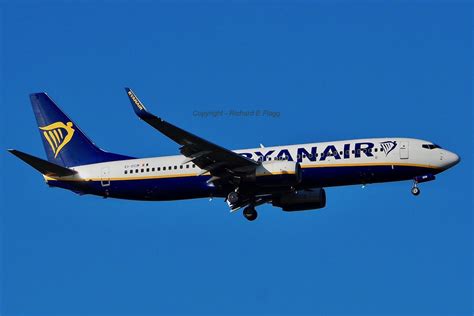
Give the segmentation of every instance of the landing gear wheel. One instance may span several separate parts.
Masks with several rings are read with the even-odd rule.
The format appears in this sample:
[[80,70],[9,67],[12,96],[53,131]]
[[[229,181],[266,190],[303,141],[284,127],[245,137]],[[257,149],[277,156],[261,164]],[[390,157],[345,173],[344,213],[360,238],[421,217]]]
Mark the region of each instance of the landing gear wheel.
[[246,219],[250,221],[254,221],[258,216],[258,214],[254,207],[250,206],[249,206],[244,209],[243,214]]
[[239,198],[239,194],[236,192],[233,191],[229,193],[227,197],[227,201],[232,204],[234,204],[238,202]]
[[415,187],[412,187],[411,192],[414,196],[418,196],[419,195],[421,191],[420,190],[417,186],[413,186]]

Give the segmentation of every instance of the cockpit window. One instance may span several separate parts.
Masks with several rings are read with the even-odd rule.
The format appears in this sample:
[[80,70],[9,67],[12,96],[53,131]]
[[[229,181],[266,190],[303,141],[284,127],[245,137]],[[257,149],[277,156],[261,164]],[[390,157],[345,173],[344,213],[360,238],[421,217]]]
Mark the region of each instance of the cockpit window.
[[441,148],[439,145],[433,144],[424,144],[423,143],[422,148],[429,149]]

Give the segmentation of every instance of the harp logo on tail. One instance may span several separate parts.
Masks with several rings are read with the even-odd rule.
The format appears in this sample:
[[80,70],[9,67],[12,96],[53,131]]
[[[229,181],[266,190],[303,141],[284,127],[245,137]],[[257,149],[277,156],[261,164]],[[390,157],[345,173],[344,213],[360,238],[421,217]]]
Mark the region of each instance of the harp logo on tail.
[[75,131],[72,127],[73,127],[73,123],[68,121],[65,125],[63,122],[56,122],[49,125],[42,127],[38,127],[43,131],[43,135],[49,144],[54,154],[55,159],[62,149],[69,143],[72,138]]

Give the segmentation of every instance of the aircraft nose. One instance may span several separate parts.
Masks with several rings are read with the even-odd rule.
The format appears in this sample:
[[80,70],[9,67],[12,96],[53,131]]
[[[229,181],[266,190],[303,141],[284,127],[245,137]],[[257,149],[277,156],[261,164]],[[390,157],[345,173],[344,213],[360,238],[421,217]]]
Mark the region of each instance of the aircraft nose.
[[460,156],[455,153],[448,151],[446,151],[444,157],[446,165],[446,168],[448,168],[452,167],[460,162],[461,159]]

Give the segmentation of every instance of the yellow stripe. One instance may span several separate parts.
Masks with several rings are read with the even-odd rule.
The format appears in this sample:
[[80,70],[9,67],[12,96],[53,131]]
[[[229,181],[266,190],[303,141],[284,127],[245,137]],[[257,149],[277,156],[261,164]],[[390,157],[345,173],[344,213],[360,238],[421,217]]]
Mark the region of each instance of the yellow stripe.
[[46,139],[50,145],[53,152],[54,154],[55,150],[55,147],[52,142],[48,135],[49,134],[45,131],[44,130],[43,134]]
[[50,132],[51,133],[50,136],[52,137],[53,141],[55,141],[59,147],[60,141],[58,137],[57,138],[57,133],[56,135],[52,129]]
[[54,152],[57,147],[57,140],[55,138],[54,134],[50,131],[48,131],[48,133],[50,137],[53,141],[55,146],[54,147]]
[[54,130],[53,132],[56,138],[57,138],[58,144],[62,143],[61,142],[61,138],[60,138],[58,133],[57,130]]
[[[151,176],[145,177],[147,176],[139,177],[128,177],[114,178],[110,178],[111,181],[131,180],[147,180],[151,179],[170,178],[179,178],[186,177],[197,176],[197,174],[177,174],[175,175],[171,175],[155,176]],[[97,181],[101,179],[99,178],[91,178],[87,180]]]
[[61,139],[63,139],[63,136],[62,129],[60,128],[58,129],[57,130],[59,134]]
[[[421,164],[399,163],[361,163],[357,164],[356,163],[352,164],[326,164],[306,165],[302,165],[302,168],[319,168],[336,167],[359,166],[397,166],[418,167],[434,169],[439,169],[439,167],[428,165]],[[171,178],[177,178],[198,176],[198,174],[167,174],[169,175],[153,176],[130,177],[110,178],[106,178],[112,181],[124,181],[131,180],[129,181],[144,180],[160,179]],[[60,179],[63,181],[101,181],[103,178],[84,178],[82,179]],[[271,175],[291,174],[295,173],[290,173],[280,172]],[[58,179],[45,176],[45,179],[50,180],[58,180]],[[205,174],[199,176],[205,176]]]
[[272,173],[261,175],[259,175],[259,177],[263,176],[267,176],[282,175],[293,175],[296,173],[294,172],[289,172],[284,171],[280,172]]
[[[111,178],[107,178],[108,180],[113,181],[134,180],[148,180],[152,179],[171,178],[175,178],[188,177],[197,176],[197,174],[178,174],[174,175],[168,175],[156,176],[152,176],[144,177],[146,176],[138,177],[129,177]],[[84,178],[80,179],[60,179],[63,181],[100,181],[103,179],[101,178]],[[55,178],[53,178],[47,177],[51,180],[58,180]]]

